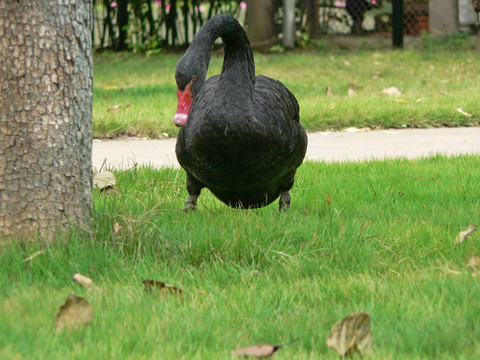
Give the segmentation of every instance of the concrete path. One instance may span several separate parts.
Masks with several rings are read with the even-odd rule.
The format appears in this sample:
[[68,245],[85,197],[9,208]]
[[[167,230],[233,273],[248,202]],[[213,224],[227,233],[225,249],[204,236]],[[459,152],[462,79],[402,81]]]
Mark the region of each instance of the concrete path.
[[[409,129],[401,130],[357,131],[353,128],[351,131],[310,133],[306,159],[316,161],[357,161],[400,157],[413,158],[423,157],[436,154],[452,155],[461,154],[480,154],[480,127],[469,128]],[[107,168],[128,169],[135,165],[149,165],[155,167],[179,167],[175,154],[175,139],[153,140],[128,139],[126,140],[107,140],[103,141],[95,140],[93,144],[93,165],[98,171],[104,163]]]

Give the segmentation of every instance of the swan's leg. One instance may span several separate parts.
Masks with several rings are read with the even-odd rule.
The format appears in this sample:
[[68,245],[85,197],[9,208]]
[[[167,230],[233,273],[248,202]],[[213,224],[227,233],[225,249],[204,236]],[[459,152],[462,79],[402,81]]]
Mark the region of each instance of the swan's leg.
[[282,184],[280,188],[281,189],[280,193],[279,208],[280,211],[284,211],[290,207],[291,199],[289,191],[293,186],[294,185],[294,181],[295,171],[292,171],[286,175],[282,182]]
[[281,194],[279,202],[279,211],[283,211],[289,208],[290,206],[291,200],[290,196],[289,191],[282,191]]
[[187,173],[186,187],[189,194],[189,198],[187,200],[183,209],[184,212],[188,212],[190,210],[195,210],[197,207],[197,200],[202,188],[203,188],[203,185],[198,182],[194,177]]

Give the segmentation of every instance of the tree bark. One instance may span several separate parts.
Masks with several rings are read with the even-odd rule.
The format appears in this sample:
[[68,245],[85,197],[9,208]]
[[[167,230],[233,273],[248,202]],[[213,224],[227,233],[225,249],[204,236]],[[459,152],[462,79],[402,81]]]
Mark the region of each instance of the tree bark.
[[93,67],[91,44],[92,0],[64,0],[60,1],[40,0],[0,0],[0,234],[14,234],[25,238],[36,235],[50,241],[58,230],[64,230],[73,225],[86,228],[91,217],[91,200],[92,178],[91,154],[92,138],[91,132]]
[[119,35],[118,40],[117,51],[122,51],[127,50],[127,32],[126,28],[128,24],[129,15],[128,12],[128,0],[119,0],[117,4],[118,8],[118,14],[117,18]]
[[308,22],[309,34],[310,38],[317,38],[321,37],[321,32],[319,20],[319,4],[318,0],[309,0],[308,3]]
[[276,41],[276,36],[274,24],[274,13],[275,9],[272,0],[247,0],[247,15],[246,20],[247,30],[247,34],[251,44],[252,48],[264,48],[272,46]]
[[283,46],[287,48],[295,48],[295,0],[283,0]]

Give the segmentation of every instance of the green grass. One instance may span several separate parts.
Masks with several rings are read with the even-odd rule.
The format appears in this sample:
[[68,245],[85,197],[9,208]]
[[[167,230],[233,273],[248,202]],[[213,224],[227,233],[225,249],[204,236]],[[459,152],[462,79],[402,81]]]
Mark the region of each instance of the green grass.
[[[0,359],[62,359],[66,358],[131,359],[229,359],[231,349],[260,342],[281,343],[300,338],[274,354],[275,359],[336,359],[337,355],[325,345],[332,324],[351,312],[364,311],[371,315],[376,359],[477,359],[480,355],[480,280],[466,264],[471,257],[479,255],[479,235],[476,231],[461,244],[453,245],[456,235],[473,223],[478,223],[480,179],[478,173],[479,156],[435,157],[412,161],[404,159],[355,163],[306,163],[300,167],[292,194],[292,207],[285,213],[278,213],[277,204],[258,210],[244,211],[227,208],[205,190],[199,199],[199,211],[187,214],[180,212],[186,197],[184,172],[179,170],[142,168],[117,174],[119,183],[116,193],[108,195],[94,191],[94,230],[90,238],[73,234],[66,243],[49,246],[45,253],[28,262],[22,261],[39,249],[41,245],[11,246],[2,249],[0,291]],[[84,329],[56,334],[53,326],[59,307],[71,292],[87,298],[94,308],[94,322]],[[161,298],[145,292],[141,282],[145,279],[162,280],[185,290],[183,301],[170,297]],[[74,284],[71,278],[77,271],[94,279],[98,289],[89,292]],[[115,233],[115,223],[121,226]]]
[[[262,74],[281,80],[295,95],[299,101],[301,110],[301,122],[308,131],[325,130],[338,130],[349,127],[387,128],[457,126],[478,126],[480,122],[480,110],[478,106],[478,95],[480,91],[480,58],[477,50],[437,49],[436,50],[374,51],[361,50],[355,53],[336,51],[309,51],[269,55],[256,53],[256,74]],[[175,136],[178,130],[171,122],[176,109],[176,87],[174,79],[175,66],[181,54],[160,54],[149,55],[104,54],[95,56],[93,131],[96,138],[115,137],[122,135],[160,138],[166,136]],[[212,57],[209,76],[220,72],[223,59],[220,53]],[[404,93],[400,98],[385,97],[380,93],[384,88],[395,86]],[[348,96],[348,89],[353,83],[355,96]],[[116,112],[110,109],[116,105],[122,105]],[[459,112],[458,107],[472,116],[467,116]],[[331,95],[326,95],[326,87],[331,87]]]

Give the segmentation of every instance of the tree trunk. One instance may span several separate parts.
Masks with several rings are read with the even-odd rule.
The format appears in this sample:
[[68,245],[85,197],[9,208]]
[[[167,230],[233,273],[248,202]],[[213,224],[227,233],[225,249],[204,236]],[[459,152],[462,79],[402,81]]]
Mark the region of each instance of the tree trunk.
[[275,9],[271,0],[247,0],[247,16],[246,20],[247,28],[247,34],[251,44],[252,48],[262,48],[271,47],[276,41],[276,36],[274,24],[274,13]]
[[117,51],[122,51],[127,50],[127,42],[126,44],[127,36],[127,29],[129,17],[128,10],[128,0],[119,0],[117,4],[118,8],[118,14],[117,18],[119,34],[118,40]]
[[283,0],[283,46],[286,48],[295,48],[295,0]]
[[64,230],[73,224],[79,227],[86,227],[91,217],[91,199],[92,177],[91,155],[92,137],[91,133],[93,68],[91,44],[92,0],[65,0],[61,1],[39,0],[0,0],[0,233],[27,236],[37,235],[46,240],[52,240],[57,230]]
[[310,38],[318,38],[321,36],[321,32],[319,20],[319,4],[318,0],[309,0],[308,3],[308,22],[309,34]]

